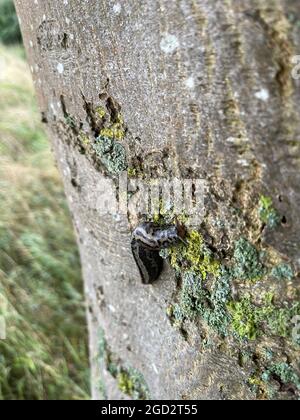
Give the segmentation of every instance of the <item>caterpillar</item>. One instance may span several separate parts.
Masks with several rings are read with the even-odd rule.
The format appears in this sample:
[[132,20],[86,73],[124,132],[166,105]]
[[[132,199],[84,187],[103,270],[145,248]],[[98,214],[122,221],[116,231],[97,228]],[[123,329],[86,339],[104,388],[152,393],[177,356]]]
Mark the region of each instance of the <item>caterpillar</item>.
[[160,250],[170,247],[177,244],[182,241],[185,235],[185,228],[178,223],[175,225],[170,225],[163,228],[157,226],[151,222],[145,222],[136,227],[132,234],[131,243],[132,253],[141,274],[142,283],[149,284],[158,279],[163,269],[163,259],[159,254]]

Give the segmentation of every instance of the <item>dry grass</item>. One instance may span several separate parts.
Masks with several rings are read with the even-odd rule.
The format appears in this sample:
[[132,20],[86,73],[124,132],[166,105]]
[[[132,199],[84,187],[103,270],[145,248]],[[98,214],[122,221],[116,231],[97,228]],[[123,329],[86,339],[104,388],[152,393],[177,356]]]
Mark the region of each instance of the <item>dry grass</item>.
[[23,51],[20,47],[8,48],[0,45],[0,244],[0,314],[5,317],[7,328],[7,339],[0,342],[0,399],[85,399],[89,397],[89,384],[87,346],[87,337],[80,270],[79,257],[60,179],[53,161],[36,106],[30,74],[23,57]]

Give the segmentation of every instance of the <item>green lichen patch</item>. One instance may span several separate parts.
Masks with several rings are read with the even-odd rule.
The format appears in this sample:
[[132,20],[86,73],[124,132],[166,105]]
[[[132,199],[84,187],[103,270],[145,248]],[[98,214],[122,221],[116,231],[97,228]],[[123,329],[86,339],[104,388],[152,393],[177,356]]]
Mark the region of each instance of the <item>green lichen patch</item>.
[[291,338],[293,329],[294,326],[292,321],[294,317],[300,315],[300,303],[296,302],[291,305],[286,304],[280,308],[276,308],[271,301],[265,309],[265,313],[264,314],[266,323],[271,334],[281,337],[286,338]]
[[76,121],[74,117],[66,113],[65,117],[64,117],[66,125],[72,129],[76,129]]
[[256,340],[258,333],[258,327],[260,320],[259,313],[257,312],[255,307],[252,303],[249,295],[246,295],[239,301],[230,302],[227,306],[232,318],[231,328],[236,335],[241,338],[246,338],[250,340]]
[[231,328],[236,336],[243,339],[254,340],[263,334],[270,336],[281,337],[286,338],[291,337],[292,331],[292,318],[300,313],[300,305],[298,302],[289,307],[287,304],[281,308],[276,307],[273,301],[274,297],[272,293],[266,293],[263,299],[263,303],[259,306],[255,305],[252,300],[250,294],[247,294],[238,301],[232,301],[227,306],[232,318]]
[[261,255],[255,247],[248,241],[244,238],[240,238],[235,244],[234,257],[234,261],[235,263],[232,270],[232,273],[235,278],[242,280],[250,280],[254,281],[259,280],[266,274],[266,270],[263,265],[261,261]]
[[263,354],[264,358],[268,361],[270,361],[274,358],[275,354],[274,351],[273,351],[269,348],[265,348],[263,352]]
[[212,290],[210,299],[211,309],[208,324],[220,334],[224,336],[228,335],[228,327],[231,321],[231,316],[227,309],[227,305],[231,298],[231,289],[230,276],[228,272],[225,268],[222,268],[220,277],[216,278]]
[[300,377],[295,371],[293,367],[289,364],[285,362],[281,363],[278,363],[273,365],[268,369],[264,371],[262,375],[262,379],[264,382],[268,382],[272,378],[279,379],[283,384],[288,385],[294,385],[300,392]]
[[168,255],[170,258],[171,265],[177,272],[192,272],[197,275],[199,275],[205,280],[209,274],[217,278],[220,274],[220,264],[214,257],[212,253],[205,244],[203,237],[199,232],[193,230],[188,233],[186,239],[186,246],[185,244],[172,248],[168,251]]
[[270,228],[272,229],[277,227],[280,223],[280,217],[277,211],[273,206],[273,202],[271,198],[263,195],[260,198],[259,203],[259,207],[258,211],[259,215],[261,221]]
[[288,264],[279,264],[279,265],[273,268],[271,272],[271,276],[276,279],[281,280],[292,280],[294,276],[294,272],[292,267]]
[[202,276],[198,276],[191,272],[186,272],[183,276],[183,281],[178,303],[174,304],[171,310],[169,308],[169,314],[175,320],[175,324],[179,326],[186,320],[190,320],[195,321],[198,317],[205,321],[208,325],[220,334],[226,337],[230,320],[226,305],[231,298],[231,291],[229,277],[224,269],[220,277],[216,278],[211,291],[204,287]]
[[195,320],[199,316],[206,318],[206,309],[209,309],[209,298],[208,291],[204,289],[202,283],[203,281],[201,277],[197,276],[194,273],[188,272],[183,275],[181,292],[179,298],[179,302],[173,306],[172,314],[175,319],[177,324],[181,323],[186,319],[191,320]]
[[95,133],[99,133],[97,138],[93,142],[92,146],[98,156],[106,168],[111,174],[116,175],[123,171],[127,171],[128,166],[126,152],[124,145],[120,142],[125,138],[126,132],[126,128],[124,120],[121,114],[115,110],[106,110],[103,106],[99,106],[92,110],[92,119]]
[[[117,382],[120,391],[136,400],[144,400],[149,399],[149,389],[142,375],[138,370],[125,366],[115,354],[110,349],[105,338],[104,332],[101,328],[99,335],[99,341],[98,345],[99,351],[99,362],[102,363],[107,370]],[[99,387],[104,395],[106,394],[105,385],[101,379],[100,381]]]
[[119,173],[127,170],[127,161],[126,152],[124,146],[112,139],[108,137],[99,136],[93,146],[94,149],[109,172],[113,174],[119,174]]
[[130,368],[128,369],[121,368],[118,372],[116,377],[120,391],[129,396],[135,400],[145,400],[149,398],[149,390],[142,375],[135,369]]

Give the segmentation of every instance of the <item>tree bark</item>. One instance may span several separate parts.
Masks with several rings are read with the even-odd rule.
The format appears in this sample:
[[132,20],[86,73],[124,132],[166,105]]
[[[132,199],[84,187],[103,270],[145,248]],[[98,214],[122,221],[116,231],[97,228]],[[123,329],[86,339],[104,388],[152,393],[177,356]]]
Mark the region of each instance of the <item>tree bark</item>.
[[[109,176],[114,182],[113,168],[100,159],[93,146],[101,130],[112,130],[118,123],[120,142],[126,150],[127,164],[131,172],[145,179],[159,177],[204,178],[209,186],[204,219],[199,222],[199,228],[215,256],[226,267],[238,262],[236,243],[243,237],[260,251],[268,255],[265,265],[270,269],[289,264],[294,274],[287,279],[275,280],[270,275],[253,282],[235,277],[230,283],[233,302],[243,302],[242,297],[250,293],[258,309],[262,306],[257,295],[272,291],[277,308],[294,305],[299,300],[300,190],[300,114],[300,82],[292,77],[293,57],[300,53],[300,12],[297,0],[245,0],[172,0],[126,0],[121,2],[105,0],[15,0],[43,120],[48,128],[76,229],[81,256],[88,309],[93,398],[136,398],[148,396],[154,399],[215,399],[298,398],[299,348],[287,334],[259,334],[254,337],[238,337],[233,333],[237,306],[226,307],[232,318],[226,336],[219,334],[200,317],[184,320],[179,329],[167,308],[180,301],[182,282],[168,263],[162,277],[152,285],[143,285],[131,254],[130,243],[131,231],[138,222],[129,213],[129,221],[97,212],[98,183]],[[262,208],[262,196],[271,198],[281,221],[275,229],[269,226]],[[266,348],[274,355],[273,363],[264,357]],[[291,376],[285,379],[280,367]]]

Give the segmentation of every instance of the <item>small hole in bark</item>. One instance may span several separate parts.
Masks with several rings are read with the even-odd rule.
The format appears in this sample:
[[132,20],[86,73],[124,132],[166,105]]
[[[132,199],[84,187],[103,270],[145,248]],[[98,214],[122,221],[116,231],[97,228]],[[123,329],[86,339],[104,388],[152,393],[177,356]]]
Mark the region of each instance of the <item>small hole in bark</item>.
[[74,188],[78,188],[79,186],[75,178],[72,178],[71,181],[71,183]]
[[120,110],[120,106],[110,97],[108,97],[106,103],[106,105],[111,117],[111,122],[113,123],[117,122],[117,118]]
[[286,225],[287,224],[287,220],[285,216],[283,216],[281,221],[282,225]]
[[68,47],[68,35],[65,33],[64,32],[61,44],[62,48],[67,49]]
[[41,115],[41,122],[45,124],[49,123],[48,122],[48,120],[45,112],[42,112]]

